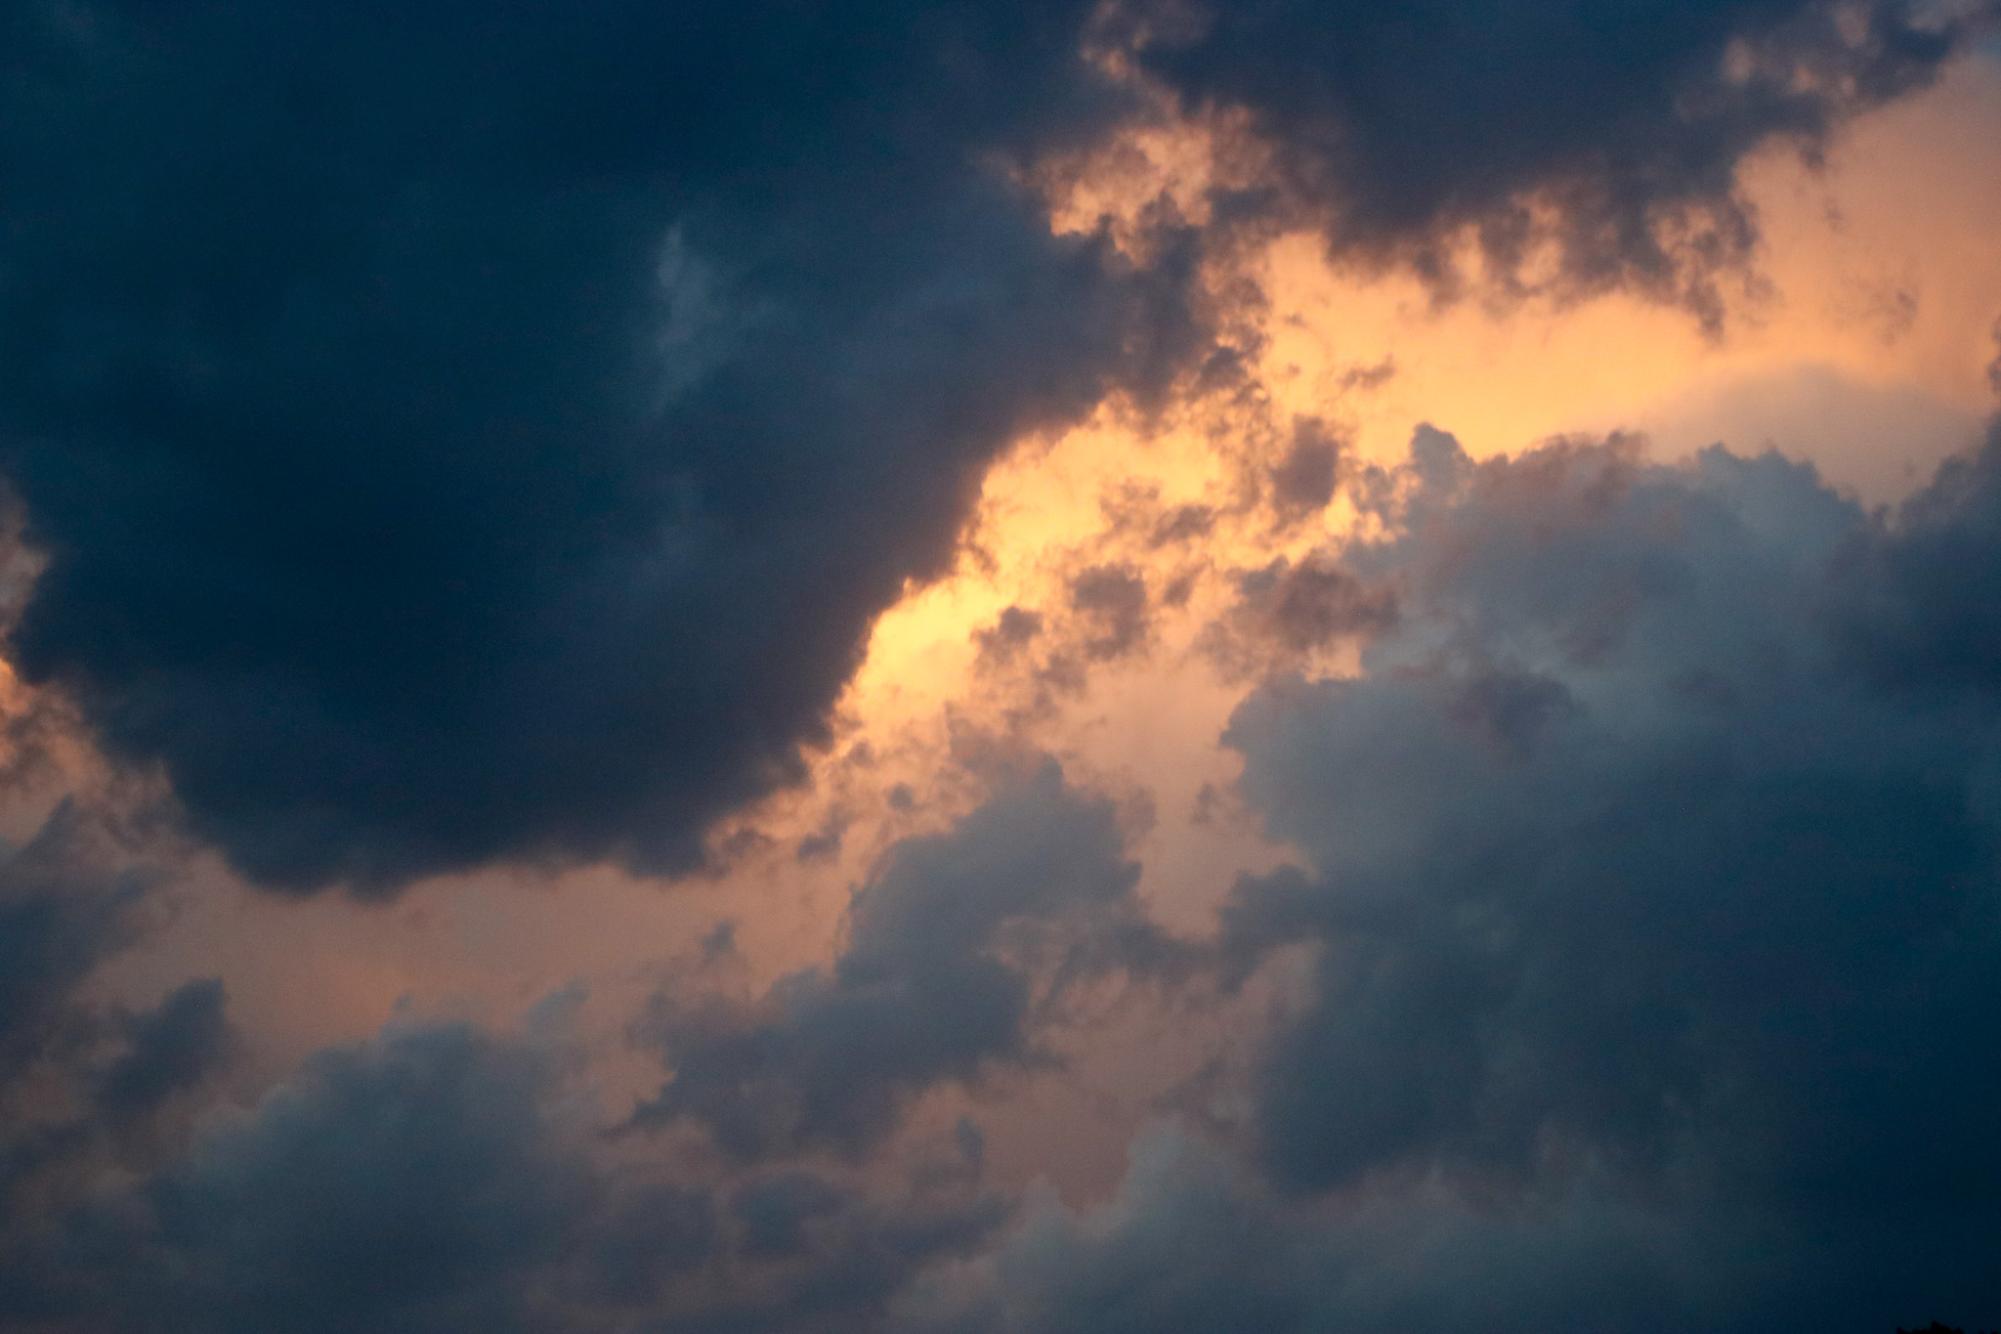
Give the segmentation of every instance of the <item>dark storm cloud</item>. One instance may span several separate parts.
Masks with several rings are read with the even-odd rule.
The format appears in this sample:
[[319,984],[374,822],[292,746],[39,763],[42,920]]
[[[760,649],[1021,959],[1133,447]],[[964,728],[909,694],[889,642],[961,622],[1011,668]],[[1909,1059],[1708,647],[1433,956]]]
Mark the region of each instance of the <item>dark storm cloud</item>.
[[905,840],[854,894],[846,946],[831,969],[808,969],[785,978],[756,1006],[715,1005],[662,995],[645,1027],[662,1044],[672,1076],[635,1119],[644,1126],[693,1117],[732,1155],[750,1159],[819,1145],[859,1153],[890,1132],[902,1100],[940,1081],[972,1079],[986,1063],[1030,1055],[1029,1021],[1039,978],[1102,970],[1158,945],[1130,897],[1140,869],[1126,857],[1112,805],[1068,786],[1052,761],[938,835]]
[[1225,914],[1224,957],[1235,964],[1299,942],[1318,951],[1312,995],[1269,1041],[1254,1099],[1255,1174],[1215,1150],[1170,1140],[1140,1150],[1121,1199],[1088,1219],[1044,1209],[972,1273],[945,1271],[912,1298],[912,1324],[942,1328],[1743,1331],[1771,1328],[1890,1329],[1940,1316],[1970,1327],[2001,1319],[2001,1150],[1990,1111],[2001,1098],[2001,789],[2001,689],[1983,606],[2001,543],[2001,432],[1889,518],[1867,515],[1796,463],[1710,451],[1682,468],[1649,467],[1627,442],[1571,442],[1476,466],[1439,432],[1424,431],[1398,484],[1401,536],[1349,552],[1357,576],[1399,588],[1401,617],[1369,640],[1360,678],[1266,685],[1239,709],[1227,738],[1244,755],[1243,795],[1307,864],[1243,882]]
[[[1413,260],[1444,282],[1452,278],[1444,244],[1455,229],[1470,226],[1504,278],[1518,276],[1532,244],[1553,240],[1561,262],[1557,289],[1572,293],[1631,283],[1718,317],[1717,270],[1745,261],[1756,241],[1755,220],[1736,190],[1735,169],[1753,149],[1779,136],[1814,151],[1842,118],[1927,82],[1967,34],[1959,24],[1920,22],[1921,7],[1894,0],[1842,6],[1809,0],[1578,0],[1524,6],[1501,0],[1433,0],[1392,6],[1359,0],[1229,3],[1139,5],[1149,28],[1142,63],[1191,107],[1243,113],[1274,161],[1262,203],[1321,226],[1339,251]],[[1259,200],[1236,200],[1235,209],[1259,212]],[[1525,207],[1532,199],[1550,211],[1538,218]]]
[[[984,466],[1010,438],[1076,418],[1118,386],[1151,398],[1211,351],[1190,276],[1204,249],[1170,220],[1139,271],[1099,237],[1057,238],[1006,168],[1100,141],[1130,110],[1082,50],[1096,20],[1083,0],[994,5],[516,4],[471,23],[458,5],[26,2],[6,12],[0,131],[0,466],[26,505],[28,538],[49,560],[7,649],[29,680],[63,686],[116,756],[163,767],[195,828],[266,885],[387,890],[413,877],[507,857],[620,858],[641,868],[688,868],[713,818],[797,773],[877,611],[944,561]],[[1688,296],[1749,242],[1730,176],[1742,154],[1777,131],[1813,138],[1840,115],[1923,81],[1954,42],[1879,4],[1846,36],[1801,0],[1633,1],[1612,6],[1272,4],[1146,15],[1143,65],[1194,104],[1244,108],[1282,166],[1281,194],[1329,221],[1341,244],[1419,258],[1448,225],[1476,220],[1501,255],[1520,245],[1519,194],[1552,196],[1573,285],[1632,281]]]
[[50,558],[8,650],[28,678],[64,685],[118,755],[163,764],[196,827],[262,882],[302,890],[343,878],[368,889],[513,854],[618,855],[644,866],[687,866],[708,819],[787,776],[852,666],[869,616],[943,560],[986,460],[1020,431],[1076,416],[1116,383],[1155,388],[1189,342],[1177,273],[1131,274],[1099,239],[1057,239],[1000,167],[1102,127],[1112,99],[1077,56],[1087,6],[1062,2],[999,6],[513,5],[471,21],[456,5],[144,4],[13,5],[3,74],[0,464],[26,503],[29,539]]

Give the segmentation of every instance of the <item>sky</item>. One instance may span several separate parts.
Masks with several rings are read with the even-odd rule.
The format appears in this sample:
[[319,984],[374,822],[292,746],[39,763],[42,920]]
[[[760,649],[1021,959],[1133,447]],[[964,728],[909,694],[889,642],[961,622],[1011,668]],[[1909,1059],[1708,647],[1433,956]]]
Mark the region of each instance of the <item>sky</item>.
[[2001,11],[1989,0],[1254,0],[940,0],[936,3],[9,0],[0,19],[0,1329],[135,1334],[1310,1331],[1407,1334],[2001,1328],[2001,213]]

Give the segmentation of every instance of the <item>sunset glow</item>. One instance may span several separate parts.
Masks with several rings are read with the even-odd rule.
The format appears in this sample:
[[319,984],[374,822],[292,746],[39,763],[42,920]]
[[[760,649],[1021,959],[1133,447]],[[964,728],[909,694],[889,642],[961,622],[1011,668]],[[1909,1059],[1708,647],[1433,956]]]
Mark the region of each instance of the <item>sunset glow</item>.
[[2001,767],[2001,12],[1985,2],[1665,0],[1564,5],[1155,2],[805,6],[530,2],[470,19],[448,7],[22,0],[0,29],[0,1322],[7,1331],[976,1331],[1703,1332],[2001,1326]]

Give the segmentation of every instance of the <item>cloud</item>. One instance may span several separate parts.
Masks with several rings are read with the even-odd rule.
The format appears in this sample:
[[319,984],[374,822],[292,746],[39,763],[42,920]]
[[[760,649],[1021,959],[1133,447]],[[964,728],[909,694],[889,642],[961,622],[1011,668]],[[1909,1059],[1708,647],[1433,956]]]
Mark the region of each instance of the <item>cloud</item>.
[[591,1249],[591,1265],[597,1288],[616,1303],[643,1307],[657,1302],[673,1283],[712,1260],[722,1245],[714,1200],[708,1191],[666,1183],[651,1183],[634,1189],[614,1206]]
[[[1236,939],[1320,943],[1317,998],[1272,1043],[1257,1118],[1263,1166],[1283,1186],[1316,1191],[1438,1174],[1544,1191],[1570,1174],[1664,1197],[1678,1227],[1773,1228],[1752,1294],[1701,1293],[1724,1304],[1706,1328],[1748,1327],[1726,1302],[1785,1293],[1813,1308],[1890,1322],[1917,1300],[1981,1300],[1973,1253],[1997,1239],[1976,1203],[2001,1185],[2001,1155],[1974,1110],[2001,1092],[2001,1068],[1980,1036],[2001,952],[1991,760],[1997,716],[1982,612],[1963,601],[2001,545],[1990,511],[2001,441],[1990,439],[1884,524],[1827,491],[1806,467],[1710,450],[1684,468],[1648,467],[1624,447],[1569,443],[1478,466],[1435,457],[1398,538],[1355,551],[1353,566],[1400,589],[1401,619],[1368,645],[1361,679],[1266,686],[1239,709],[1228,738],[1245,757],[1244,792],[1277,834],[1304,850],[1310,872],[1245,883],[1229,911]],[[1869,1257],[1895,1238],[1895,1263]]]
[[808,1173],[790,1172],[745,1186],[735,1197],[732,1206],[742,1230],[741,1256],[770,1267],[761,1286],[733,1302],[662,1324],[665,1330],[766,1331],[818,1328],[862,1330],[880,1328],[883,1304],[927,1265],[959,1257],[989,1239],[1008,1216],[1005,1202],[993,1195],[938,1199],[915,1196],[884,1203],[848,1186]]
[[1510,1334],[1576,1326],[1625,1334],[1667,1334],[1692,1328],[1718,1328],[1673,1283],[1700,1264],[1722,1285],[1737,1279],[1759,1235],[1675,1234],[1643,1211],[1581,1191],[1507,1208],[1467,1200],[1429,1183],[1355,1200],[1336,1210],[1314,1210],[1275,1197],[1224,1150],[1171,1128],[1157,1128],[1134,1143],[1127,1177],[1112,1201],[1079,1211],[1044,1197],[996,1247],[974,1261],[936,1266],[904,1292],[888,1326],[898,1330],[1023,1334],[1048,1328],[1103,1334],[1190,1334],[1227,1327],[1302,1334],[1319,1330],[1424,1331],[1476,1328]]
[[522,1266],[548,1253],[576,1210],[579,1175],[548,1131],[539,1102],[541,1076],[527,1054],[467,1029],[451,1027],[398,1033],[360,1049],[335,1049],[317,1056],[297,1079],[270,1092],[248,1119],[212,1134],[151,1186],[162,1250],[204,1319],[239,1329],[348,1329],[397,1322],[407,1327],[454,1328],[506,1310]]
[[126,912],[147,887],[145,875],[121,868],[101,826],[83,804],[67,800],[56,807],[31,838],[17,849],[0,844],[0,1088],[11,1082],[30,1065],[78,1041],[77,1029],[89,1023],[75,1007],[74,992],[100,961],[127,941]]
[[230,1030],[225,1013],[227,992],[219,979],[211,978],[184,983],[148,1012],[123,1017],[127,1048],[98,1078],[92,1097],[100,1112],[122,1121],[152,1112],[172,1096],[197,1085],[221,1064],[229,1046]]
[[0,1125],[0,1323],[34,1314],[52,1297],[44,1272],[61,1266],[36,1250],[46,1224],[90,1182],[144,1168],[172,1133],[171,1103],[182,1103],[224,1069],[235,1044],[222,985],[215,977],[187,981],[150,1008],[137,1011],[93,998],[92,985],[102,966],[134,944],[145,922],[142,906],[160,876],[134,853],[133,831],[101,805],[74,796],[61,800],[22,847],[0,846]]
[[[861,1327],[917,1269],[985,1242],[1008,1215],[1005,1202],[961,1178],[895,1186],[794,1172],[742,1179],[602,1155],[573,1083],[575,1052],[555,1033],[511,1036],[462,1023],[394,1024],[366,1041],[325,1048],[247,1107],[215,1106],[197,1123],[192,1141],[167,1144],[156,1159],[73,1176],[0,1219],[0,1323],[28,1328],[295,1332],[356,1330],[756,1330]],[[174,1000],[155,1016],[158,1029],[205,1001]]]
[[1118,101],[1078,54],[1085,4],[843,7],[835,12],[527,4],[469,28],[437,8],[239,4],[165,7],[108,0],[83,6],[29,4],[12,15],[0,160],[9,177],[0,466],[27,507],[27,538],[48,560],[7,648],[25,678],[68,690],[114,755],[164,767],[195,829],[265,885],[390,890],[413,877],[509,857],[620,858],[645,869],[688,868],[713,817],[795,775],[879,610],[945,561],[985,464],[1020,433],[1073,420],[1116,386],[1154,393],[1192,341],[1181,272],[1135,273],[1099,237],[1057,237],[1002,165],[1096,131]]
[[[1448,288],[1459,278],[1451,247],[1463,232],[1475,237],[1492,277],[1571,294],[1628,285],[1689,304],[1713,323],[1722,317],[1719,278],[1753,254],[1757,221],[1735,186],[1739,163],[1775,139],[1817,153],[1831,130],[1853,114],[1925,84],[1974,29],[1896,1],[1844,7],[1811,0],[1640,0],[1608,10],[1456,0],[1414,8],[1284,1],[1251,6],[1206,3],[1142,6],[1148,37],[1139,50],[1144,67],[1195,113],[1245,122],[1266,163],[1233,209],[1318,225],[1338,253],[1413,261]],[[1554,271],[1537,272],[1540,248],[1554,250]]]
[[1248,1158],[1175,1130],[1140,1139],[1118,1196],[1088,1211],[1043,1201],[979,1259],[933,1269],[899,1303],[903,1327],[976,1330],[1443,1329],[1672,1331],[1995,1322],[2001,1300],[1987,1257],[2000,1242],[2001,1150],[1988,1125],[2001,1074],[1989,1032],[2001,990],[2001,814],[1994,762],[2001,703],[1977,592],[2001,542],[2001,432],[1949,466],[1898,515],[1868,514],[1797,463],[1710,450],[1681,466],[1648,465],[1630,441],[1568,441],[1476,465],[1430,428],[1380,493],[1397,498],[1392,535],[1348,548],[1354,577],[1398,590],[1400,616],[1368,638],[1359,677],[1263,684],[1237,710],[1226,739],[1243,757],[1242,795],[1303,863],[1241,882],[1223,913],[1225,964],[1310,946],[1312,986],[1266,1039],[1249,1106]]
[[1206,630],[1201,642],[1213,661],[1236,676],[1251,676],[1298,669],[1307,655],[1349,639],[1378,632],[1394,624],[1397,614],[1394,590],[1365,585],[1328,553],[1317,553],[1295,562],[1284,557],[1235,576],[1236,598],[1225,615]]
[[[879,610],[945,564],[986,465],[1014,438],[1073,422],[1112,394],[1154,403],[1216,352],[1198,237],[1166,207],[1150,210],[1143,265],[1098,233],[1059,236],[1011,171],[1110,141],[1145,100],[1084,52],[1138,40],[1137,63],[1190,106],[1242,112],[1270,151],[1276,191],[1342,245],[1436,266],[1443,232],[1478,224],[1491,255],[1519,258],[1534,232],[1523,199],[1552,199],[1568,287],[1634,283],[1704,305],[1712,272],[1749,250],[1752,222],[1732,191],[1736,163],[1775,134],[1815,143],[1843,116],[1924,82],[1959,39],[1882,2],[1838,22],[1818,3],[1630,4],[1613,21],[1470,2],[1393,15],[1375,5],[1136,8],[1123,26],[1080,0],[832,8],[517,5],[472,29],[436,8],[32,2],[10,14],[0,152],[10,262],[0,274],[0,468],[26,508],[26,537],[46,562],[6,648],[25,678],[69,694],[116,758],[165,771],[194,829],[265,886],[390,892],[413,878],[508,859],[616,859],[647,872],[691,869],[716,818],[798,776]],[[1279,484],[1309,504],[1325,469],[1306,457]]]
[[1300,418],[1295,425],[1292,445],[1286,454],[1271,470],[1269,478],[1275,506],[1283,517],[1302,517],[1324,508],[1335,494],[1344,443],[1331,433],[1323,422],[1312,418]]
[[782,979],[759,1002],[739,1005],[662,994],[644,1028],[661,1045],[672,1071],[665,1085],[634,1117],[640,1126],[695,1119],[730,1153],[746,1160],[822,1146],[859,1154],[891,1132],[903,1101],[938,1082],[974,1079],[989,1062],[1028,1059],[1037,989],[1129,964],[1145,967],[1165,945],[1139,913],[1131,894],[1140,870],[1127,856],[1111,803],[1072,788],[1052,761],[1000,791],[947,832],[900,842],[851,900],[848,941],[831,968],[809,968]]
[[1973,701],[1984,701],[2001,683],[2001,610],[1980,592],[2001,574],[2001,421],[1989,429],[1986,447],[1971,456],[1947,461],[1932,484],[1902,505],[1896,540],[1870,546],[1855,554],[1847,571],[1862,590],[1845,614],[1852,648],[1863,657],[1872,677],[1920,693],[1946,692]]
[[[533,1051],[460,1027],[393,1030],[373,1042],[323,1051],[248,1109],[212,1113],[192,1145],[176,1149],[142,1173],[102,1174],[73,1183],[28,1216],[8,1219],[0,1252],[0,1313],[11,1322],[85,1323],[94,1328],[306,1331],[352,1329],[518,1328],[530,1277],[561,1255],[566,1225],[580,1221],[591,1181],[544,1113],[546,1072]],[[101,1090],[114,1112],[127,1113],[176,1083],[167,1048],[187,1049],[186,1033],[205,1031],[219,995],[199,985],[176,994],[141,1027],[140,1064],[119,1065]]]
[[990,666],[999,666],[1010,662],[1043,631],[1043,619],[1039,612],[1017,605],[1011,605],[1003,610],[992,625],[976,632],[975,639],[979,647],[981,663]]
[[1895,503],[1928,481],[1941,462],[1960,452],[1981,431],[1981,416],[1914,389],[1870,388],[1822,365],[1732,379],[1711,387],[1682,390],[1628,419],[1644,430],[1658,457],[1690,453],[1722,440],[1742,452],[1767,446],[1800,458],[1805,450],[1828,483],[1854,489],[1866,503]]
[[1106,661],[1126,656],[1143,643],[1147,633],[1148,592],[1143,575],[1130,566],[1102,565],[1083,570],[1071,583],[1071,606],[1088,629],[1082,645],[1085,656],[1093,661]]
[[[0,445],[6,645],[52,730],[74,705],[121,771],[168,780],[189,826],[268,888],[391,894],[413,878],[505,860],[687,870],[718,817],[800,776],[878,611],[948,563],[985,468],[1013,439],[1070,425],[1121,394],[1213,454],[1174,485],[1110,487],[1100,531],[1018,571],[998,561],[931,611],[997,610],[958,698],[920,689],[891,731],[855,738],[837,793],[761,826],[766,870],[817,883],[985,781],[989,799],[948,828],[894,844],[854,885],[842,936],[805,968],[786,924],[693,908],[681,964],[645,970],[630,943],[575,953],[596,979],[675,976],[632,1031],[665,1070],[626,1123],[630,1055],[560,1046],[581,982],[507,1031],[412,1021],[317,1053],[262,1092],[236,1067],[229,1003],[269,968],[183,980],[221,886],[138,967],[111,970],[149,880],[78,802],[0,862],[0,1325],[137,1329],[878,1329],[887,1316],[946,1329],[1730,1329],[1994,1318],[1997,873],[2001,433],[1894,513],[1874,514],[1773,456],[1651,465],[1633,440],[1570,440],[1488,464],[1426,428],[1405,468],[1364,468],[1336,431],[1245,386],[1210,418],[1167,402],[1214,350],[1205,294],[1234,228],[1320,227],[1340,258],[1419,265],[1446,290],[1453,242],[1472,236],[1507,285],[1571,295],[1630,285],[1716,316],[1716,287],[1755,247],[1737,167],[1775,140],[1815,150],[1846,116],[1926,80],[1958,40],[1897,8],[1758,0],[1527,13],[1513,7],[987,5],[692,8],[613,0],[580,16],[536,0],[469,27],[447,6],[29,1],[0,19]],[[1158,237],[1051,234],[1035,166],[1142,128],[1162,87],[1246,156],[1204,239],[1163,200],[1140,211]],[[1119,811],[1052,762],[993,777],[1083,711],[1094,770],[1164,757],[1162,808],[1210,810],[1232,764],[1273,846],[1233,821],[1163,831],[1161,905],[1180,920],[1241,865],[1295,864],[1237,882],[1211,955],[1150,921]],[[1036,1166],[1096,1185],[1138,1107],[1163,1086],[1209,1133],[1142,1139],[1120,1192],[1092,1208],[1000,1192]],[[328,973],[359,1006],[414,966],[423,1004],[479,1013],[519,969],[424,971],[421,945]],[[1095,693],[1028,715],[1008,706],[1155,649],[1177,727]],[[310,910],[355,941],[453,934],[454,900],[355,928],[338,904]],[[1307,552],[1336,497],[1362,512],[1361,539]],[[1395,370],[1344,351],[1321,387],[1368,388]],[[1247,688],[1221,756],[1179,750]],[[138,978],[173,988],[139,1006],[91,997]],[[1118,1013],[1087,1035],[1073,1019],[1115,989]],[[951,1118],[969,1085],[995,1138]],[[526,917],[476,950],[517,956]],[[945,750],[979,773],[921,778]]]
[[836,1213],[848,1202],[845,1192],[813,1173],[793,1171],[759,1181],[742,1188],[732,1200],[732,1210],[743,1230],[747,1253],[771,1256],[795,1256],[808,1250],[807,1227],[816,1219]]

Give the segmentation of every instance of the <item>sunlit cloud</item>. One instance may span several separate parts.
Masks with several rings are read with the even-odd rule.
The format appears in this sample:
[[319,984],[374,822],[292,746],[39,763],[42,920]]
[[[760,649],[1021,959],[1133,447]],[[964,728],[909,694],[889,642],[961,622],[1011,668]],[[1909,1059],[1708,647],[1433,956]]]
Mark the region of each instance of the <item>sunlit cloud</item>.
[[2,21],[0,160],[20,182],[0,227],[0,1048],[0,1325],[58,1329],[1747,1329],[1818,1320],[2001,1322],[1982,1258],[2001,1234],[1988,1031],[1995,1011],[2001,437],[2001,71],[1981,7],[1709,0],[1589,16],[1465,1],[1403,16],[1363,3],[866,6],[817,16],[529,5],[471,36],[438,12],[219,4],[188,13],[96,0]]

